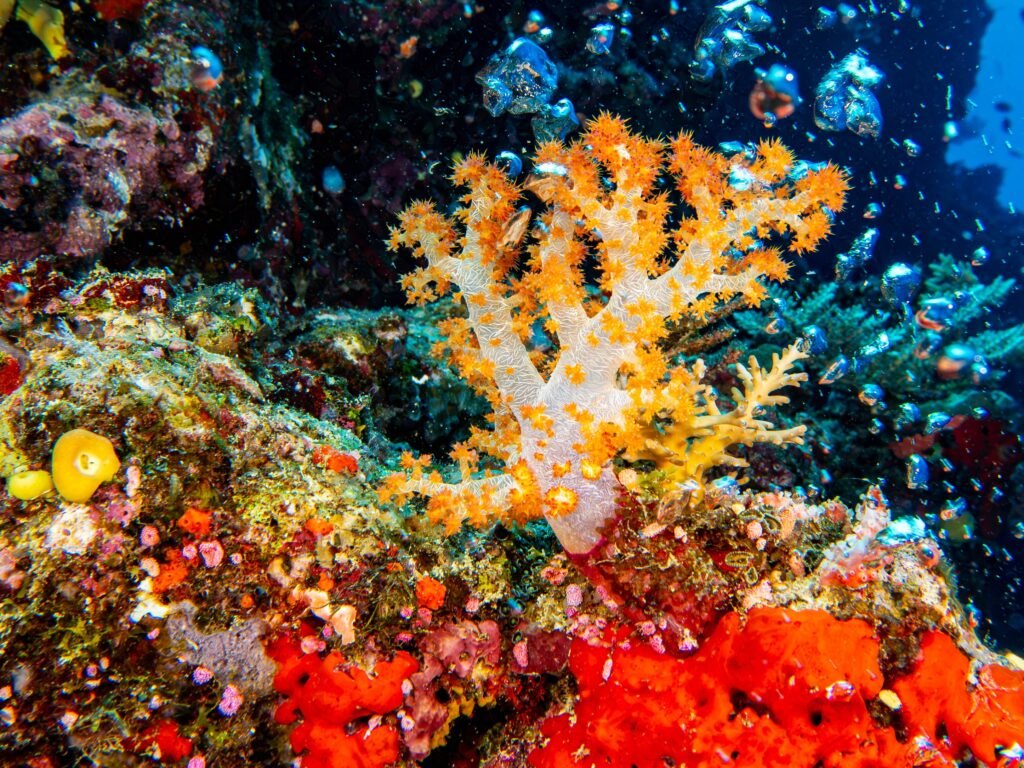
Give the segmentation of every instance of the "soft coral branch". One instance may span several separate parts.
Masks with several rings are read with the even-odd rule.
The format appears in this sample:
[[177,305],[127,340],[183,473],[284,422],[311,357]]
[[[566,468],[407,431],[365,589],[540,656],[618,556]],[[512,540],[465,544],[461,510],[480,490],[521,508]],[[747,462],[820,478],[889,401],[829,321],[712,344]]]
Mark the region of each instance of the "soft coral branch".
[[[537,151],[534,173],[522,189],[477,154],[457,165],[452,179],[469,190],[451,219],[425,202],[407,208],[391,237],[392,248],[408,247],[427,264],[403,280],[411,301],[430,301],[457,287],[468,318],[450,321],[449,360],[490,399],[495,411],[491,433],[477,431],[464,451],[454,453],[462,479],[452,484],[416,461],[410,473],[388,480],[381,497],[403,500],[412,494],[429,496],[428,514],[454,529],[465,520],[479,525],[501,516],[519,520],[544,514],[569,552],[587,552],[599,542],[601,526],[614,516],[617,483],[612,460],[653,451],[698,481],[713,464],[742,464],[727,449],[736,444],[797,442],[803,429],[776,430],[760,416],[760,409],[787,401],[777,390],[803,380],[790,369],[803,354],[791,347],[766,373],[754,362],[737,370],[744,390],[734,392],[735,409],[724,414],[701,380],[702,363],[691,372],[674,364],[660,347],[671,322],[686,316],[706,316],[724,301],[740,297],[755,305],[764,295],[763,280],[786,280],[790,265],[764,240],[781,236],[796,253],[815,247],[847,190],[844,174],[834,167],[798,166],[782,145],[765,141],[753,152],[728,158],[697,146],[685,133],[669,144],[636,136],[618,119],[605,114],[590,122],[585,136],[569,146],[548,142]],[[505,465],[502,474],[481,477],[467,450],[488,453]],[[520,204],[525,191],[537,196],[547,208],[537,216]],[[597,265],[597,285],[587,285],[582,264],[591,257]],[[673,193],[658,186],[665,171],[675,181]]]
[[[693,411],[677,414],[672,423],[660,432],[648,438],[641,456],[654,459],[669,477],[680,482],[691,480],[702,481],[706,470],[716,465],[746,467],[746,460],[726,452],[729,447],[737,445],[749,446],[759,442],[775,444],[803,443],[804,425],[778,430],[771,422],[759,417],[765,408],[787,404],[790,398],[777,392],[782,389],[798,385],[807,379],[806,374],[792,371],[793,364],[808,356],[795,344],[783,350],[783,355],[773,354],[772,367],[766,371],[752,355],[747,366],[737,364],[737,374],[743,389],[734,388],[730,396],[736,407],[723,412],[713,394],[706,388],[700,388],[700,402]],[[696,374],[699,381],[703,374],[703,364],[697,363]]]

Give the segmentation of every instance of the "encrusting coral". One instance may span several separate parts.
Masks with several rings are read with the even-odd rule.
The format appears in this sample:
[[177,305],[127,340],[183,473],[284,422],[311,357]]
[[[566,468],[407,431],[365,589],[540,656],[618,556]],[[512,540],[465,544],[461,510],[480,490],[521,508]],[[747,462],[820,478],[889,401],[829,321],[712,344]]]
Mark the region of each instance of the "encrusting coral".
[[[494,410],[492,430],[477,430],[452,452],[462,479],[451,484],[429,469],[430,457],[405,459],[406,474],[393,475],[381,490],[381,498],[402,502],[415,493],[429,496],[428,515],[456,530],[464,520],[481,526],[500,514],[516,521],[544,515],[569,553],[588,553],[600,540],[600,528],[614,516],[617,481],[612,462],[617,456],[651,458],[680,469],[673,478],[700,480],[710,466],[743,464],[726,450],[736,444],[800,442],[803,427],[775,431],[760,415],[764,408],[787,401],[775,391],[803,379],[790,368],[804,353],[790,347],[765,372],[754,360],[739,372],[745,390],[733,392],[734,407],[723,410],[713,389],[701,381],[704,365],[675,366],[659,345],[677,319],[704,316],[734,297],[756,305],[766,295],[763,280],[785,281],[791,266],[767,240],[776,237],[795,253],[810,252],[829,231],[832,213],[843,207],[846,175],[835,166],[800,163],[777,141],[763,141],[752,155],[727,157],[697,146],[685,132],[669,142],[638,137],[620,119],[604,114],[590,122],[582,138],[568,146],[553,141],[539,147],[529,181],[519,186],[500,168],[474,153],[455,167],[453,182],[469,189],[453,219],[423,201],[407,207],[391,237],[391,248],[408,247],[428,265],[405,277],[403,285],[411,302],[431,302],[456,288],[469,316],[446,321],[443,351],[464,377],[488,398]],[[481,453],[503,462],[504,472],[478,472]],[[537,215],[524,203],[528,193],[545,204]],[[597,274],[596,286],[588,284],[588,273]]]

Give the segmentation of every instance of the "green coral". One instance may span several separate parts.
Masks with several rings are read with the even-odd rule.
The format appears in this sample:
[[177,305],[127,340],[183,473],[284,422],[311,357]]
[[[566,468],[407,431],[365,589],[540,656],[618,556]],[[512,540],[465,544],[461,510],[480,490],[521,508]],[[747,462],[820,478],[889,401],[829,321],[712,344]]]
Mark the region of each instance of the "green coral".
[[[828,482],[828,491],[849,498],[861,492],[872,476],[887,476],[902,487],[902,462],[895,461],[889,445],[925,430],[924,418],[931,413],[969,416],[980,408],[1013,426],[1022,418],[1022,403],[1012,393],[1010,371],[1024,363],[1024,324],[997,325],[996,319],[1014,298],[1018,281],[1001,275],[984,282],[969,263],[943,253],[925,267],[922,290],[906,313],[884,301],[878,276],[868,276],[864,280],[815,284],[807,277],[793,288],[771,288],[771,298],[760,309],[738,313],[732,318],[748,348],[760,356],[775,352],[812,324],[822,329],[829,343],[827,351],[804,362],[811,382],[793,396],[793,406],[778,415],[783,426],[809,424],[804,450],[774,457],[775,463],[786,467],[794,482],[814,488]],[[944,379],[937,374],[938,351],[930,355],[915,354],[917,345],[928,336],[913,318],[926,300],[946,296],[958,306],[949,328],[941,333],[943,347],[957,342],[971,348],[992,367],[985,381],[975,382],[970,374]],[[850,362],[848,373],[829,385],[814,384],[841,354]],[[858,395],[868,383],[882,387],[884,400],[873,407],[859,401]],[[904,404],[917,405],[922,418],[912,423],[900,420],[898,408]],[[777,327],[780,315],[784,329],[774,335],[766,331]],[[866,345],[882,349],[874,355],[865,355]]]
[[[806,363],[813,379],[821,376],[831,361],[842,355],[858,363],[832,388],[842,390],[859,390],[866,382],[881,385],[891,402],[915,401],[924,409],[946,408],[944,401],[975,386],[968,376],[944,381],[935,375],[935,359],[917,356],[914,351],[924,332],[909,318],[883,304],[877,276],[858,283],[825,283],[802,295],[800,290],[774,288],[772,294],[788,329],[777,341],[766,333],[767,317],[763,310],[738,313],[735,320],[744,333],[763,345],[782,345],[809,325],[820,326],[829,342],[828,353]],[[959,304],[949,330],[943,334],[944,345],[957,342],[972,348],[990,363],[999,365],[1004,369],[1024,363],[1024,324],[991,329],[991,320],[1017,289],[1015,279],[998,276],[989,282],[981,282],[971,265],[943,253],[929,265],[917,306],[941,296],[953,298]],[[975,400],[988,400],[993,404],[1005,405],[1009,399],[990,386],[985,393],[976,392]],[[885,350],[873,356],[864,355],[864,347],[873,343]],[[997,384],[1005,375],[1005,369],[993,370],[991,380]]]
[[975,273],[971,264],[957,259],[950,254],[943,253],[934,261],[929,264],[928,274],[925,278],[922,295],[924,299],[950,295],[953,292],[961,292],[968,298],[956,312],[955,321],[958,325],[966,324],[983,317],[994,309],[1003,306],[1010,296],[1016,285],[1016,280],[999,275],[989,283],[982,283]]

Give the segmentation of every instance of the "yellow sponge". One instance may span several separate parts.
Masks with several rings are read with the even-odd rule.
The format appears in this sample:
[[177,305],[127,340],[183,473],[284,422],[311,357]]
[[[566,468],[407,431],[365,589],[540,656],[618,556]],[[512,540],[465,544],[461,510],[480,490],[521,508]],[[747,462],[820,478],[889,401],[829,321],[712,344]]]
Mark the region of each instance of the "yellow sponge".
[[7,480],[7,488],[10,495],[20,500],[31,500],[48,493],[54,486],[50,473],[44,470],[26,470],[11,475]]
[[57,490],[65,500],[78,503],[87,501],[102,483],[112,479],[120,467],[120,462],[109,439],[83,429],[74,429],[62,435],[55,444],[52,456],[52,477]]

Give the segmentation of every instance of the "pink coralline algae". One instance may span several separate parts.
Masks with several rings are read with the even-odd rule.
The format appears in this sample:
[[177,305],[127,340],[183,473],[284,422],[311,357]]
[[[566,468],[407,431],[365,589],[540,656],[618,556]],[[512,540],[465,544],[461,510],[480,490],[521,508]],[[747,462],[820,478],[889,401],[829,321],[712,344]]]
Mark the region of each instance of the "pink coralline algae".
[[459,680],[467,680],[480,660],[496,667],[501,662],[501,642],[500,629],[494,621],[487,620],[477,623],[466,619],[457,623],[449,622],[425,636],[420,645],[423,655],[419,670],[410,676],[411,690],[406,698],[406,718],[403,722],[403,739],[412,756],[418,759],[430,753],[431,737],[447,725],[450,715],[449,708],[437,698],[436,691],[448,688],[447,678],[453,676]]
[[202,172],[207,164],[214,136],[208,129],[186,134],[171,115],[161,116],[144,107],[129,107],[107,94],[96,97],[68,97],[30,106],[0,123],[0,207],[12,213],[12,224],[0,232],[0,251],[6,259],[24,263],[46,253],[78,258],[95,256],[108,246],[115,233],[135,218],[178,217],[203,204]]
[[26,573],[18,568],[18,558],[15,552],[9,547],[4,546],[0,548],[0,583],[8,589],[12,591],[18,591],[24,581]]
[[493,664],[499,663],[501,656],[501,641],[499,628],[495,622],[488,620],[477,623],[467,620],[456,623],[447,623],[440,629],[433,631],[423,640],[422,647],[424,652],[433,655],[449,670],[463,680],[469,676],[478,660],[482,659]]

